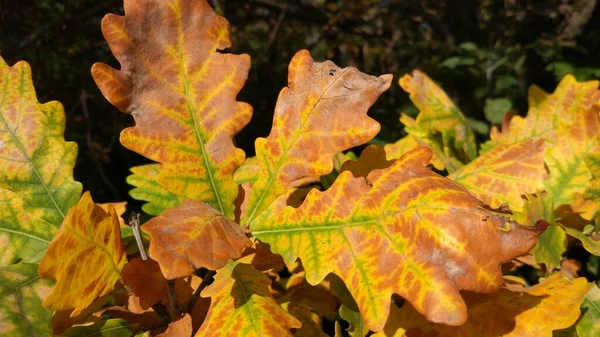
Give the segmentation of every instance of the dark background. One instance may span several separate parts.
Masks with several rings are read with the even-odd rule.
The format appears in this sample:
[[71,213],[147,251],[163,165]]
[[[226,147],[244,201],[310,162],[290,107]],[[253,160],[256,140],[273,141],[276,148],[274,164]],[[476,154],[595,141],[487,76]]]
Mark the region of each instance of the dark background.
[[[375,142],[391,142],[404,134],[397,120],[401,110],[413,115],[417,112],[396,82],[400,76],[419,67],[441,85],[470,119],[481,140],[485,139],[489,125],[498,122],[503,112],[511,106],[519,114],[527,113],[527,87],[534,83],[551,92],[558,80],[567,73],[574,73],[580,81],[600,77],[600,4],[595,0],[429,0],[211,0],[213,7],[231,22],[232,52],[252,55],[252,72],[238,100],[250,102],[254,108],[253,121],[236,137],[237,145],[253,156],[254,138],[269,134],[273,110],[279,90],[287,84],[287,65],[295,52],[304,48],[309,49],[316,60],[331,59],[342,67],[353,66],[373,75],[393,72],[395,79],[392,88],[382,96],[369,113],[382,124],[382,131]],[[131,166],[146,163],[145,159],[121,146],[118,139],[122,129],[133,124],[132,118],[119,112],[104,99],[92,80],[90,68],[94,62],[104,62],[119,68],[101,34],[100,21],[105,13],[122,13],[122,0],[0,0],[0,54],[9,65],[24,59],[32,65],[35,86],[40,102],[59,100],[65,107],[67,124],[65,138],[79,143],[79,155],[74,176],[91,192],[97,202],[130,200],[125,179]]]

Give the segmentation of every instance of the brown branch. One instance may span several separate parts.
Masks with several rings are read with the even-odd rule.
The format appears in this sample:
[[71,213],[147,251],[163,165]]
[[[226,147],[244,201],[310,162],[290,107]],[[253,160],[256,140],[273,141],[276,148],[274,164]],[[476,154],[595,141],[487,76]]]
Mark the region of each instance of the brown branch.
[[209,270],[204,277],[201,282],[197,289],[195,291],[188,305],[187,310],[188,313],[191,313],[194,307],[200,296],[201,291],[207,286],[212,279],[213,277],[216,273],[215,271]]

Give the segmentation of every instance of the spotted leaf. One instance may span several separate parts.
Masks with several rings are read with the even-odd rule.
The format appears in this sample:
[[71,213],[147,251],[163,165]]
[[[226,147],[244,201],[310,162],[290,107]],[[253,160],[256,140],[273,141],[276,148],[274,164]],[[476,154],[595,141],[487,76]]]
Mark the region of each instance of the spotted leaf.
[[168,280],[190,275],[197,269],[204,267],[213,270],[222,268],[229,259],[235,259],[240,257],[244,249],[252,244],[241,227],[207,204],[192,200],[187,200],[182,205],[165,211],[162,215],[149,220],[141,229],[151,235],[150,254],[159,264],[162,272]]
[[366,115],[367,110],[384,91],[388,89],[391,83],[392,75],[376,77],[359,72],[356,68],[340,68],[330,61],[322,62],[314,62],[308,51],[302,50],[294,56],[289,66],[288,86],[280,92],[275,111],[271,132],[267,138],[256,139],[256,153],[260,171],[259,179],[253,185],[246,215],[242,223],[250,222],[270,205],[276,198],[285,193],[291,182],[307,177],[317,177],[332,172],[332,157],[337,153],[352,147],[365,143],[377,134],[380,128],[378,123]]
[[289,266],[299,257],[306,271],[306,280],[313,285],[319,284],[331,271],[341,277],[355,299],[368,327],[375,332],[382,329],[388,316],[392,294],[396,293],[405,298],[432,321],[460,326],[466,319],[466,307],[459,290],[490,292],[497,290],[501,283],[500,263],[525,253],[531,249],[544,228],[521,226],[484,209],[482,203],[457,184],[434,173],[426,167],[432,155],[428,148],[419,148],[404,155],[388,168],[371,172],[367,178],[353,178],[351,172],[343,172],[326,192],[311,191],[302,205],[297,208],[287,207],[280,211],[266,212],[250,224],[251,230],[256,237],[270,245],[273,252],[281,254]]
[[137,125],[122,131],[121,143],[126,147],[162,164],[158,177],[159,184],[176,195],[208,203],[228,217],[233,217],[234,203],[238,190],[232,174],[244,161],[244,152],[233,145],[232,137],[249,122],[253,110],[248,104],[236,102],[236,97],[247,77],[251,61],[247,55],[236,55],[218,52],[231,46],[227,21],[216,14],[205,0],[152,0],[146,1],[126,0],[124,4],[125,16],[107,15],[102,21],[102,31],[121,67],[120,72],[99,62],[92,67],[93,77],[105,97],[120,110],[133,115]]
[[39,265],[39,273],[42,278],[56,280],[56,284],[48,297],[44,300],[43,305],[54,310],[68,310],[73,309],[71,316],[76,316],[89,306],[94,300],[111,292],[120,276],[121,269],[127,261],[121,239],[119,217],[111,205],[108,213],[101,207],[94,203],[89,193],[85,192],[79,203],[70,210],[58,232],[52,241],[46,254]]
[[202,291],[202,297],[211,297],[210,307],[204,322],[194,337],[215,337],[236,336],[259,337],[291,337],[290,328],[300,328],[302,324],[279,305],[273,298],[269,290],[271,282],[269,278],[256,270],[249,264],[231,262],[217,272],[214,283]]

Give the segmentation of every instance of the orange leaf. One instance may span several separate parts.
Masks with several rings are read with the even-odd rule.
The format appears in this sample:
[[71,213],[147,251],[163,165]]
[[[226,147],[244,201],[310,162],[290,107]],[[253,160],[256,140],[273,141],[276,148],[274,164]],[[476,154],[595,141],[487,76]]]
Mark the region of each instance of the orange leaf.
[[192,320],[189,314],[187,314],[175,322],[170,323],[166,331],[155,336],[158,337],[186,337],[191,336],[192,332]]
[[239,258],[245,248],[252,244],[241,227],[205,203],[187,199],[182,205],[167,210],[161,215],[150,220],[141,229],[151,236],[149,253],[159,264],[162,272],[168,280],[190,275],[195,270],[203,267],[213,270],[223,267],[229,259]]
[[158,263],[153,260],[143,260],[140,258],[134,258],[125,265],[120,273],[124,284],[130,287],[132,293],[139,297],[139,303],[142,309],[147,309],[154,304],[162,300],[166,302],[167,286],[167,281],[161,272]]
[[119,218],[113,207],[109,205],[109,213],[105,212],[100,206],[94,203],[88,191],[82,197],[79,203],[70,210],[57,234],[52,241],[46,254],[39,265],[39,275],[44,278],[56,280],[56,284],[48,297],[44,300],[43,305],[54,310],[63,310],[74,309],[71,316],[76,316],[93,303],[94,300],[109,293],[113,290],[116,281],[120,279],[120,272],[126,261],[125,252],[121,240]]
[[467,302],[469,319],[463,326],[455,327],[429,322],[409,305],[404,305],[401,309],[393,306],[389,321],[384,330],[374,335],[374,337],[479,337],[483,336],[496,337],[552,337],[552,331],[569,327],[576,322],[580,314],[579,308],[591,284],[587,283],[585,278],[580,278],[570,281],[565,278],[561,273],[552,275],[537,285],[527,288],[514,285],[505,287],[492,295],[466,294],[465,298]]
[[330,61],[319,63],[314,61],[307,50],[301,50],[293,58],[289,66],[288,86],[280,92],[275,111],[271,132],[267,138],[257,138],[256,143],[256,155],[260,169],[260,175],[253,187],[250,197],[247,214],[241,223],[248,223],[268,207],[276,198],[285,193],[291,182],[307,177],[320,176],[332,172],[332,157],[337,153],[349,148],[365,143],[377,134],[380,128],[378,123],[366,115],[368,109],[382,93],[390,87],[392,75],[376,77],[359,72],[356,68],[340,68]]
[[225,267],[218,271],[215,277],[214,283],[202,291],[202,297],[211,297],[211,306],[203,324],[194,337],[217,337],[234,336],[257,337],[276,337],[291,336],[290,328],[301,328],[301,323],[280,306],[272,297],[269,291],[270,278],[257,271],[250,265],[242,263],[228,263]]
[[340,276],[353,296],[370,329],[376,331],[382,329],[388,316],[392,294],[396,293],[405,298],[432,321],[455,325],[463,324],[466,319],[466,306],[458,291],[467,290],[490,292],[497,290],[501,283],[501,263],[525,253],[533,247],[544,228],[521,226],[484,209],[481,202],[470,195],[467,190],[449,180],[434,173],[426,167],[432,152],[426,148],[419,148],[404,155],[388,168],[371,172],[367,178],[369,184],[362,178],[353,178],[350,172],[343,172],[326,192],[311,191],[300,208],[285,207],[281,212],[266,212],[250,224],[252,232],[256,237],[270,245],[273,252],[281,254],[288,266],[300,257],[306,271],[306,280],[313,285],[319,284],[331,272]]
[[162,164],[158,178],[159,183],[174,194],[209,203],[226,216],[233,217],[233,203],[238,190],[232,174],[244,162],[244,152],[233,145],[232,137],[251,120],[252,109],[248,104],[236,102],[236,97],[247,77],[251,61],[247,55],[236,55],[217,52],[230,46],[228,22],[216,14],[205,0],[184,1],[180,0],[150,1],[126,0],[124,6],[126,16],[107,15],[102,21],[102,31],[121,67],[120,72],[100,62],[92,67],[93,77],[105,97],[120,110],[134,115],[136,126],[123,130],[120,140],[124,146]]
[[350,160],[343,163],[341,167],[341,171],[351,171],[354,177],[367,177],[370,172],[376,169],[382,169],[388,167],[393,164],[393,161],[386,160],[386,153],[382,147],[375,145],[370,145],[363,150],[358,160],[354,161]]
[[525,194],[532,194],[544,189],[544,178],[546,174],[544,163],[544,140],[527,140],[519,143],[508,145],[500,145],[480,156],[476,159],[447,177],[466,187],[472,194],[493,208],[497,208],[506,203],[514,210],[518,211],[522,210],[524,202],[521,196]]

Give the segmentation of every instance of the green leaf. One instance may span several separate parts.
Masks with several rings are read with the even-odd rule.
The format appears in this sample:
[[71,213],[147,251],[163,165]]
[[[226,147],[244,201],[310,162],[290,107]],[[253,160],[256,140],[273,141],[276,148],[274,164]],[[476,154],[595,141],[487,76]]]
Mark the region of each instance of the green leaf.
[[532,251],[534,258],[537,263],[544,263],[548,269],[558,268],[560,265],[562,255],[566,250],[567,243],[565,231],[557,224],[551,224],[540,237],[537,244]]
[[501,124],[504,114],[512,108],[512,103],[509,99],[505,98],[488,98],[485,102],[484,112],[487,120],[493,124]]
[[582,306],[582,314],[575,327],[577,331],[578,337],[600,337],[600,290],[597,285],[594,284],[592,288],[588,292],[585,297]]
[[168,209],[178,206],[183,202],[184,198],[176,195],[170,192],[159,184],[158,179],[160,171],[160,164],[146,164],[148,165],[135,166],[130,169],[133,174],[129,175],[126,179],[127,183],[135,187],[129,193],[135,200],[148,201],[142,207],[143,211],[150,215],[158,216]]
[[113,337],[129,337],[135,334],[138,329],[140,328],[138,324],[129,323],[128,321],[120,319],[110,319],[97,322],[92,325],[86,326],[79,326],[70,328],[60,337],[90,337],[94,336]]
[[0,267],[0,336],[15,336],[46,337],[51,335],[50,322],[52,312],[42,307],[41,303],[49,292],[53,282],[42,279],[38,276],[36,264],[19,263],[14,265],[4,267]]

